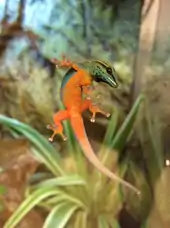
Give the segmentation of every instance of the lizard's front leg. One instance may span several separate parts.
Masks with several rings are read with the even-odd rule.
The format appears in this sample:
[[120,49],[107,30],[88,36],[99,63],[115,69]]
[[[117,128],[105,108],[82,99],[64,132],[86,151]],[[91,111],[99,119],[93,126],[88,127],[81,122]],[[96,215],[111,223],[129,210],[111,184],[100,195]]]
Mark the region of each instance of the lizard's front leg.
[[55,64],[56,66],[56,68],[61,67],[70,67],[74,64],[67,58],[66,57],[64,54],[62,57],[62,60],[61,61],[55,58],[51,59],[51,62]]
[[92,114],[92,116],[90,120],[91,122],[95,122],[95,118],[97,113],[100,113],[107,117],[107,118],[110,117],[110,113],[104,111],[100,109],[97,105],[93,104],[91,100],[89,99],[85,99],[82,104],[81,111],[83,112],[88,109],[89,109],[89,110]]
[[76,70],[79,70],[79,67],[73,62],[64,55],[62,56],[62,60],[59,60],[55,58],[51,59],[51,62],[55,64],[56,66],[56,68],[63,68],[72,67]]
[[90,120],[91,122],[95,122],[95,118],[97,113],[100,113],[107,117],[107,118],[110,117],[110,113],[106,112],[98,107],[98,106],[91,103],[89,106],[89,110],[92,112],[92,116]]
[[68,119],[70,116],[68,111],[66,110],[62,110],[58,112],[54,115],[53,119],[54,121],[54,125],[48,125],[47,128],[52,130],[53,132],[52,136],[49,138],[49,142],[50,141],[52,142],[55,136],[55,135],[59,134],[65,142],[67,139],[67,138],[63,133],[63,127],[61,122],[64,120]]
[[92,114],[92,116],[90,120],[91,122],[95,122],[95,118],[97,113],[100,113],[107,117],[107,118],[110,117],[110,113],[106,112],[98,107],[97,105],[93,103],[91,98],[90,96],[94,88],[92,85],[86,85],[88,86],[83,86],[82,89],[83,94],[84,94],[88,97],[83,101],[82,106],[82,112],[86,110],[86,109],[90,109],[89,110]]

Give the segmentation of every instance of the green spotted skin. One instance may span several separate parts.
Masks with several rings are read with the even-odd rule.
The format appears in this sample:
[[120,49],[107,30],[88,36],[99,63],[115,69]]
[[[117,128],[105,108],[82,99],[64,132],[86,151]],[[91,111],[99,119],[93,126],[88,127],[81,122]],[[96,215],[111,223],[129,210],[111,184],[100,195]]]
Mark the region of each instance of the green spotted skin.
[[91,61],[85,62],[79,66],[86,69],[92,77],[94,81],[98,82],[102,82],[107,84],[111,86],[112,87],[116,88],[118,86],[117,81],[117,74],[114,68],[112,67],[108,64],[102,61],[95,60]]

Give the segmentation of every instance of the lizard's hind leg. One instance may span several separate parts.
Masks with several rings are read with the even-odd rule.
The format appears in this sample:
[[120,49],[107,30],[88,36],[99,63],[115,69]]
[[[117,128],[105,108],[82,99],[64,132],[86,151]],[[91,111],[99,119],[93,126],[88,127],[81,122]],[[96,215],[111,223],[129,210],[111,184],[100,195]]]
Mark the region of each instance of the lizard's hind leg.
[[69,118],[70,116],[69,117],[69,112],[66,110],[62,110],[58,112],[54,115],[53,120],[54,120],[54,124],[52,125],[47,125],[47,128],[53,131],[53,133],[51,137],[50,136],[49,141],[51,141],[52,142],[55,136],[55,135],[59,134],[65,142],[67,139],[67,138],[63,133],[63,127],[61,122]]

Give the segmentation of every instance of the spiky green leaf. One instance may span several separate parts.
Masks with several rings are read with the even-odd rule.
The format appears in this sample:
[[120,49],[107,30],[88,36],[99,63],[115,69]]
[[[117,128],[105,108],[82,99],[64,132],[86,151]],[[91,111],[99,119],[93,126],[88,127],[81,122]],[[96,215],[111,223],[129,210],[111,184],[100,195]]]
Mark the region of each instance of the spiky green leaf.
[[103,216],[102,215],[98,217],[98,228],[109,228],[109,224],[107,219]]
[[110,227],[113,228],[121,228],[117,220],[116,219],[112,219],[110,222]]
[[52,178],[41,182],[41,183],[34,185],[35,188],[50,187],[64,186],[77,185],[83,185],[87,184],[85,182],[80,176],[76,175],[71,175],[67,176],[64,176],[56,178]]
[[44,228],[53,228],[55,227],[60,228],[64,228],[68,222],[75,211],[78,207],[77,205],[71,204],[67,202],[64,202],[59,204],[55,207],[54,207],[48,216],[43,227]]
[[118,114],[117,110],[114,110],[110,120],[109,121],[107,128],[107,129],[103,142],[104,145],[110,145],[113,139],[116,129],[118,122]]
[[13,129],[23,135],[28,139],[30,140],[30,141],[34,146],[37,150],[36,151],[38,155],[41,160],[53,173],[57,175],[60,174],[60,175],[64,174],[64,172],[59,164],[60,160],[60,156],[59,155],[51,144],[37,131],[31,127],[15,119],[10,118],[2,115],[0,115],[0,122],[9,128]]
[[39,189],[35,191],[26,198],[26,199],[19,207],[11,216],[7,221],[4,226],[4,228],[12,228],[16,227],[16,226],[29,211],[39,203],[46,198],[51,196],[59,194],[58,193],[58,191],[56,189],[52,188],[44,188],[46,187]]
[[85,211],[78,211],[76,215],[75,224],[74,223],[74,228],[81,228],[79,227],[83,228],[87,228],[87,212]]
[[123,123],[119,130],[116,134],[112,143],[112,146],[113,148],[118,150],[121,151],[124,147],[131,132],[136,119],[137,114],[141,103],[144,99],[144,95],[139,95],[139,97],[137,99],[130,112]]

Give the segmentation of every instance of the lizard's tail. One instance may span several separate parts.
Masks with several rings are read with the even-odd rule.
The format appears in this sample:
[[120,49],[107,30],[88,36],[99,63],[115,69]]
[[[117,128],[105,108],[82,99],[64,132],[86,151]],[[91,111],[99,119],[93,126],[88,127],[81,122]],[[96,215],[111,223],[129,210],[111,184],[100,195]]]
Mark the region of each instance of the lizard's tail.
[[81,147],[87,159],[101,172],[113,180],[115,180],[134,191],[138,194],[141,192],[129,183],[125,181],[124,180],[113,173],[108,169],[104,166],[102,164],[98,159],[93,150],[90,144],[86,134],[84,125],[83,120],[81,116],[77,116],[75,117],[71,117],[70,119],[71,125],[73,129],[75,135],[80,144]]

